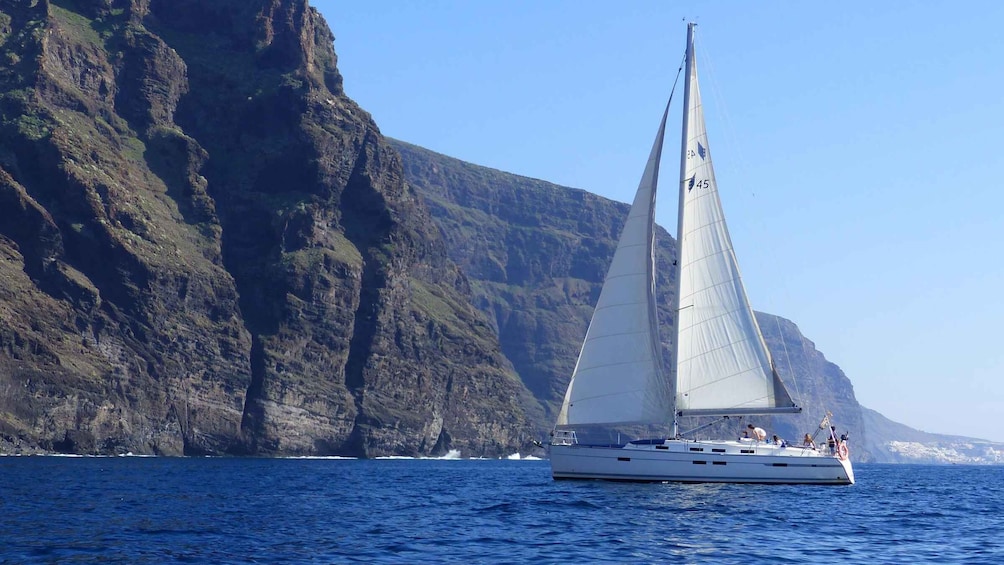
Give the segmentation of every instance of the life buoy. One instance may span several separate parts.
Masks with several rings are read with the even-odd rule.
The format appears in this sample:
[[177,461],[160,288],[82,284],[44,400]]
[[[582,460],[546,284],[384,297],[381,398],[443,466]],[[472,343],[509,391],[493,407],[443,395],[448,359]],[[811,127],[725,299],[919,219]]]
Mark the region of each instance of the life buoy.
[[841,460],[846,460],[849,455],[849,450],[845,442],[841,442],[838,446],[837,451],[838,458]]

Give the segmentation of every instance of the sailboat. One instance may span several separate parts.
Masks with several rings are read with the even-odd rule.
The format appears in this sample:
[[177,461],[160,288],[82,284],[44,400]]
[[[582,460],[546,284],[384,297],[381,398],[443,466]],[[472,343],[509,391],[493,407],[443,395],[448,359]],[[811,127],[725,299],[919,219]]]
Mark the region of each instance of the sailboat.
[[[805,484],[853,484],[854,476],[846,443],[837,440],[827,418],[818,428],[825,429],[833,448],[779,444],[760,437],[729,439],[695,439],[679,431],[681,417],[727,418],[800,413],[777,373],[746,294],[725,220],[712,164],[698,82],[694,50],[695,23],[689,23],[687,32],[679,194],[674,335],[670,370],[664,368],[655,297],[654,215],[660,163],[669,109],[668,104],[586,334],[551,439],[549,454],[554,479]],[[588,439],[595,429],[650,429],[654,426],[669,432],[657,437],[622,441],[621,432],[600,441]]]

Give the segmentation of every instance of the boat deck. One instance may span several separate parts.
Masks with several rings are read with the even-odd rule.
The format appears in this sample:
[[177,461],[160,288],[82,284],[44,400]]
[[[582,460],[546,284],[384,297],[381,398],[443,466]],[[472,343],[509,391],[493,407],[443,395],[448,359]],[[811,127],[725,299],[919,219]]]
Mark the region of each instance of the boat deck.
[[826,449],[820,450],[814,447],[779,445],[770,442],[742,439],[737,441],[717,440],[692,440],[681,439],[677,440],[639,440],[619,446],[627,450],[663,451],[678,452],[735,455],[762,455],[796,457],[833,457]]

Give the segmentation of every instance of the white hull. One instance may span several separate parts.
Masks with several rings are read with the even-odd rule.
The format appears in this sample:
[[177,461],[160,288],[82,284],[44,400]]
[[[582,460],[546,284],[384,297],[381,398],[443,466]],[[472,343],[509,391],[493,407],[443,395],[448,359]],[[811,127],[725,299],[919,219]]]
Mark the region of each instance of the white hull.
[[629,481],[647,481],[753,483],[846,485],[855,483],[851,462],[810,448],[777,446],[760,442],[744,441],[707,441],[667,440],[660,443],[630,443],[623,446],[593,446],[578,444],[553,444],[549,447],[553,479],[599,479]]

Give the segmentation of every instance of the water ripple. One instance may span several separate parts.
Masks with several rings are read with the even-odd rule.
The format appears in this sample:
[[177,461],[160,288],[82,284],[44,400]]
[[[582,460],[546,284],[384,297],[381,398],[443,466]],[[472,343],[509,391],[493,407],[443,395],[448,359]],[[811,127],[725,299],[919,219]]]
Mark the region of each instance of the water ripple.
[[849,487],[646,484],[551,481],[547,461],[164,459],[0,458],[0,563],[528,563],[795,563],[818,562],[853,563],[1004,563],[1004,467],[861,466],[857,470],[859,484]]

